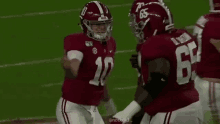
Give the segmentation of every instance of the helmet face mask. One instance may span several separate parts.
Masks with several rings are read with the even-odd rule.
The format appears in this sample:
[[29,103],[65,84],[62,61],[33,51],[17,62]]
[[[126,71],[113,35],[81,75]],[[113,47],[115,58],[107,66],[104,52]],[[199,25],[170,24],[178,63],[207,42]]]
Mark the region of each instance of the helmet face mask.
[[136,18],[135,15],[130,16],[131,18],[129,24],[133,34],[134,34],[137,39],[139,43],[143,43],[145,40],[145,36],[143,30],[147,24],[149,20],[150,19],[146,20],[144,21],[146,22],[140,21],[138,24],[135,19]]
[[149,28],[151,27],[147,24],[149,20],[146,20],[138,22],[136,20],[137,17],[135,17],[140,15],[137,15],[137,14],[143,6],[147,5],[149,3],[156,2],[161,4],[164,5],[164,4],[163,0],[135,0],[133,3],[129,13],[130,21],[129,20],[129,25],[131,29],[133,34],[134,34],[137,39],[139,43],[143,43],[146,39],[145,34],[144,28],[147,28],[144,26],[148,26]]
[[129,24],[131,28],[133,33],[140,43],[144,42],[147,38],[163,33],[167,32],[174,28],[173,20],[172,15],[168,8],[165,5],[158,2],[150,2],[146,4],[140,8],[138,12],[134,12],[129,14],[130,16],[130,20]]
[[109,21],[98,22],[100,21],[92,21],[84,20],[83,22],[87,29],[87,36],[89,36],[89,37],[94,39],[98,41],[104,41],[109,39],[111,35],[112,29],[112,25],[111,21],[107,20]]
[[103,42],[104,41],[106,41],[110,39],[112,30],[112,20],[113,20],[110,12],[108,8],[103,4],[98,1],[92,1],[88,3],[87,3],[82,10],[80,15],[81,25],[80,25],[84,33],[89,37],[95,40]]

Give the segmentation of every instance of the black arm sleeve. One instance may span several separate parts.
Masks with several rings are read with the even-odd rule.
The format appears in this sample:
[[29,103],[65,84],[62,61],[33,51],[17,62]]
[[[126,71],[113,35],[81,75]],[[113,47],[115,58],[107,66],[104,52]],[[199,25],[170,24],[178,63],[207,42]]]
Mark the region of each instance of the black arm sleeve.
[[149,80],[149,82],[142,87],[146,90],[147,90],[152,97],[153,99],[157,97],[158,95],[162,90],[168,83],[168,77],[165,75],[158,72],[154,72],[150,74],[151,78],[151,80]]

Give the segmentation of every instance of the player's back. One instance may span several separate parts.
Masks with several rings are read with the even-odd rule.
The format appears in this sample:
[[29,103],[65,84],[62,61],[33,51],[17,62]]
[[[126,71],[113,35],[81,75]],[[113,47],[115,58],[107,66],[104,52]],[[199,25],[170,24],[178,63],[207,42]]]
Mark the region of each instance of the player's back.
[[170,73],[168,79],[168,84],[164,87],[162,91],[158,96],[147,108],[149,113],[154,114],[158,112],[167,112],[182,108],[186,106],[199,100],[199,96],[198,93],[194,87],[195,70],[196,60],[197,44],[191,34],[184,30],[180,29],[176,29],[171,33],[163,34],[151,37],[147,42],[145,46],[142,46],[142,49],[149,51],[146,56],[146,60],[152,60],[158,58],[163,58],[167,59],[170,63]]
[[213,41],[211,40],[220,40],[220,13],[210,13],[200,17],[196,24],[194,31],[194,35],[197,37],[198,43],[198,52],[197,56],[198,60],[197,73],[200,77],[215,78],[220,78],[220,54],[218,50],[216,48],[211,42]]
[[81,52],[82,54],[83,52],[83,58],[80,65],[78,72],[77,78],[73,78],[72,75],[71,71],[69,69],[65,70],[65,78],[64,83],[62,89],[63,94],[62,96],[63,98],[75,103],[87,105],[98,105],[103,96],[104,88],[103,88],[105,81],[106,77],[108,76],[112,69],[114,65],[114,56],[116,48],[115,40],[111,37],[109,41],[107,41],[106,45],[105,45],[98,41],[96,41],[88,37],[84,34],[82,33],[78,33],[80,34],[75,34],[69,35],[65,38],[64,43],[64,48],[67,52],[72,50],[76,50]]

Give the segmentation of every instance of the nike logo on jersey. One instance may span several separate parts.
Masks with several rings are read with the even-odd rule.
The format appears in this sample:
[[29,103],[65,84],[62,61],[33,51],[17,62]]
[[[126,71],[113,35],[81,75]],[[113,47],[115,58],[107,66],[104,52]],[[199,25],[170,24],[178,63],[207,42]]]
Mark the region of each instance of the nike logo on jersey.
[[112,53],[112,50],[108,51],[111,53]]

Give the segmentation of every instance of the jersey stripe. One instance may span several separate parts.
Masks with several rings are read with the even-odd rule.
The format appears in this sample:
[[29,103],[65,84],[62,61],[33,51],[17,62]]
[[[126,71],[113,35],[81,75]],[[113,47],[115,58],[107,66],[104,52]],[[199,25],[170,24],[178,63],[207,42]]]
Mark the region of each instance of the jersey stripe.
[[65,103],[65,100],[63,98],[61,106],[62,112],[61,110],[65,124],[68,124],[68,122],[65,117],[65,114],[63,110],[64,107],[63,107]]
[[61,109],[62,107],[62,112],[64,120],[66,124],[70,124],[70,121],[69,121],[67,113],[65,112],[67,100],[63,99]]
[[162,124],[166,124],[167,117],[169,112],[167,112],[164,119],[164,123]]
[[170,124],[171,114],[172,116],[172,111],[171,111],[168,118],[167,124]]
[[93,1],[97,6],[100,12],[101,16],[104,16],[104,12],[99,2],[97,1]]

